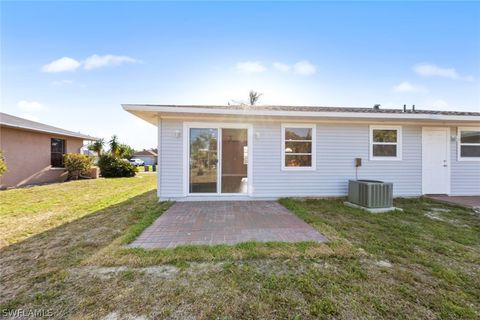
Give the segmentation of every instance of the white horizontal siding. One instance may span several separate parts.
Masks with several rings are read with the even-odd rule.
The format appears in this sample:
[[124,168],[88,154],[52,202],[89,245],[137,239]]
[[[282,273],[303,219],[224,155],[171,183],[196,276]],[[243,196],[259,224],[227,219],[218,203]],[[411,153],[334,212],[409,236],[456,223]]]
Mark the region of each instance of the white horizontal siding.
[[[458,157],[459,137],[457,137],[457,141],[451,143],[451,195],[480,195],[480,161],[458,161]],[[457,136],[457,127],[451,127],[451,133],[453,136]]]
[[[421,126],[409,125],[402,126],[403,142],[402,161],[369,161],[369,126],[365,124],[332,124],[316,123],[317,148],[316,153],[316,171],[281,171],[281,123],[271,123],[254,122],[253,127],[254,134],[252,151],[253,155],[253,196],[260,198],[274,198],[288,196],[337,196],[346,195],[348,179],[355,179],[354,158],[362,158],[363,165],[358,169],[358,178],[381,180],[394,183],[394,195],[399,196],[416,196],[422,194]],[[183,137],[175,137],[175,132],[184,130],[182,121],[162,120],[161,133],[159,174],[160,172],[160,198],[183,198]],[[451,195],[465,195],[480,194],[480,162],[457,161],[457,143],[451,142]],[[451,128],[453,134],[457,128]]]
[[369,161],[369,126],[360,124],[317,124],[317,130],[316,171],[281,171],[281,123],[264,123],[262,124],[254,124],[254,132],[260,133],[254,141],[253,156],[253,176],[254,196],[264,197],[271,196],[279,197],[286,196],[331,196],[346,195],[348,180],[355,178],[354,158],[362,158],[363,164],[359,169],[358,179],[374,179],[393,182],[395,195],[421,195],[421,127],[407,126],[403,127],[403,161]]
[[176,137],[174,133],[178,130],[183,131],[183,121],[162,120],[161,127],[160,157],[160,161],[159,165],[160,169],[159,173],[160,175],[159,194],[161,198],[179,197],[183,196],[183,141],[182,137]]

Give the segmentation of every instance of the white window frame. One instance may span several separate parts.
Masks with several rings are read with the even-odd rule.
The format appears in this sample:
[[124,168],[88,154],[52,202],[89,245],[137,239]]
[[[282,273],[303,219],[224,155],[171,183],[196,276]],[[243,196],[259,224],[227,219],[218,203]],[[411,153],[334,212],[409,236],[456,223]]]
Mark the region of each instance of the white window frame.
[[461,140],[461,132],[464,131],[480,131],[480,127],[458,127],[457,132],[457,157],[458,161],[480,161],[480,157],[462,157],[461,154],[461,149],[462,145],[469,146],[467,145],[473,146],[480,145],[480,144],[476,143],[462,143]]
[[[282,171],[312,171],[316,170],[316,124],[309,124],[301,123],[303,124],[287,123],[282,123],[281,126],[281,167]],[[287,154],[285,152],[285,128],[308,128],[312,129],[312,138],[311,142],[312,146],[311,157],[312,157],[311,162],[311,166],[307,167],[291,167],[285,166],[285,158]],[[293,154],[296,155],[310,155],[308,154]],[[308,140],[303,140],[306,142]]]
[[[379,161],[398,161],[402,160],[402,151],[403,147],[402,140],[402,126],[377,125],[370,125],[369,137],[370,160]],[[373,130],[397,130],[397,142],[373,142]],[[397,150],[396,157],[382,156],[373,156],[373,144],[388,145],[397,145]]]

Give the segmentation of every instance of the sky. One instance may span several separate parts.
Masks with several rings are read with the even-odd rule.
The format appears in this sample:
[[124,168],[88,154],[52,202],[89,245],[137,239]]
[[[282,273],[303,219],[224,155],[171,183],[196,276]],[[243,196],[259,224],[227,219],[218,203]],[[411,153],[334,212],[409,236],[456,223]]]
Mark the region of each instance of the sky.
[[0,5],[1,49],[0,111],[108,140],[113,133],[136,149],[156,147],[156,128],[121,109],[121,103],[170,104],[226,104],[232,101],[247,101],[249,89],[263,93],[259,104],[340,106],[370,107],[380,103],[383,109],[415,104],[417,109],[480,111],[480,3],[463,2],[202,2],[16,2],[2,1]]

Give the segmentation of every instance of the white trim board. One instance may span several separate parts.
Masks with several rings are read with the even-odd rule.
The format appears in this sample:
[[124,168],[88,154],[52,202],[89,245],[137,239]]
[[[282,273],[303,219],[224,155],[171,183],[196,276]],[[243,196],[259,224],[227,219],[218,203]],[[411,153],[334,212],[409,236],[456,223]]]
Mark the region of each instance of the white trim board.
[[[402,126],[384,125],[369,125],[369,160],[374,161],[401,161],[403,157],[403,137]],[[373,156],[373,147],[374,143],[373,138],[373,130],[397,130],[397,141],[394,143],[375,143],[377,144],[392,145],[396,145],[397,149],[396,150],[396,157],[389,157]]]
[[349,112],[333,111],[289,111],[261,110],[253,108],[249,109],[207,108],[182,106],[149,105],[129,104],[122,104],[123,109],[130,112],[135,111],[142,111],[156,113],[170,113],[209,114],[225,115],[252,116],[268,116],[307,117],[356,118],[379,119],[407,119],[432,120],[473,121],[480,121],[480,116],[430,114],[410,112],[402,113]]
[[[457,156],[457,160],[460,161],[480,161],[480,157],[461,157],[461,145],[462,147],[461,138],[461,131],[480,131],[480,127],[458,127],[457,130]],[[477,144],[463,144],[466,145],[479,145]]]
[[[427,126],[466,126],[477,125],[480,121],[480,120],[465,121],[458,121],[444,120],[440,121],[434,120],[402,119],[371,119],[367,118],[359,119],[345,119],[326,117],[294,117],[290,116],[278,117],[239,116],[231,115],[208,115],[187,113],[183,114],[177,114],[173,113],[169,114],[158,114],[162,119],[184,121],[190,121],[223,122],[250,123],[261,122],[263,123],[268,122],[279,123],[283,122],[310,123],[320,124],[324,123],[355,124],[382,125],[404,125]],[[143,118],[136,113],[131,113],[141,118]],[[157,113],[153,113],[155,118],[157,117]]]
[[[281,154],[281,171],[286,171],[286,172],[290,171],[294,172],[301,171],[315,171],[316,169],[316,124],[296,123],[281,123],[281,146],[280,150]],[[311,142],[312,146],[311,155],[311,167],[285,167],[285,155],[286,157],[285,148],[285,128],[312,128],[312,138]]]

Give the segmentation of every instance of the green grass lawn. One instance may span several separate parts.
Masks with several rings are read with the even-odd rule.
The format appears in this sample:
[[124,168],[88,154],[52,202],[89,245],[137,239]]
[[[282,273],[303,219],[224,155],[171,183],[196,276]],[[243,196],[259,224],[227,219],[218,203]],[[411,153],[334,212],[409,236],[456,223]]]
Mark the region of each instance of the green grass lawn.
[[14,189],[0,192],[0,231],[0,247],[14,243],[63,224],[80,218],[149,191],[156,189],[156,175],[140,174],[133,178],[102,179],[73,181],[65,183]]
[[[145,166],[139,166],[137,167],[138,171],[139,172],[145,172]],[[147,172],[153,172],[153,167],[152,165],[148,165],[149,171]],[[156,166],[156,169],[158,169],[158,166]]]
[[155,193],[155,174],[141,174],[134,178],[89,180],[0,192],[0,233],[2,244],[0,255],[0,311],[50,309],[56,319],[91,319],[131,317],[182,319],[269,319],[356,319],[361,318],[414,319],[479,319],[480,312],[480,217],[467,209],[435,203],[422,199],[397,199],[395,204],[405,211],[386,214],[373,214],[343,206],[341,200],[305,200],[281,199],[281,203],[332,240],[329,244],[302,243],[298,244],[260,243],[251,242],[234,246],[189,246],[165,250],[151,250],[129,249],[125,246],[168,207],[170,203],[158,203]]

